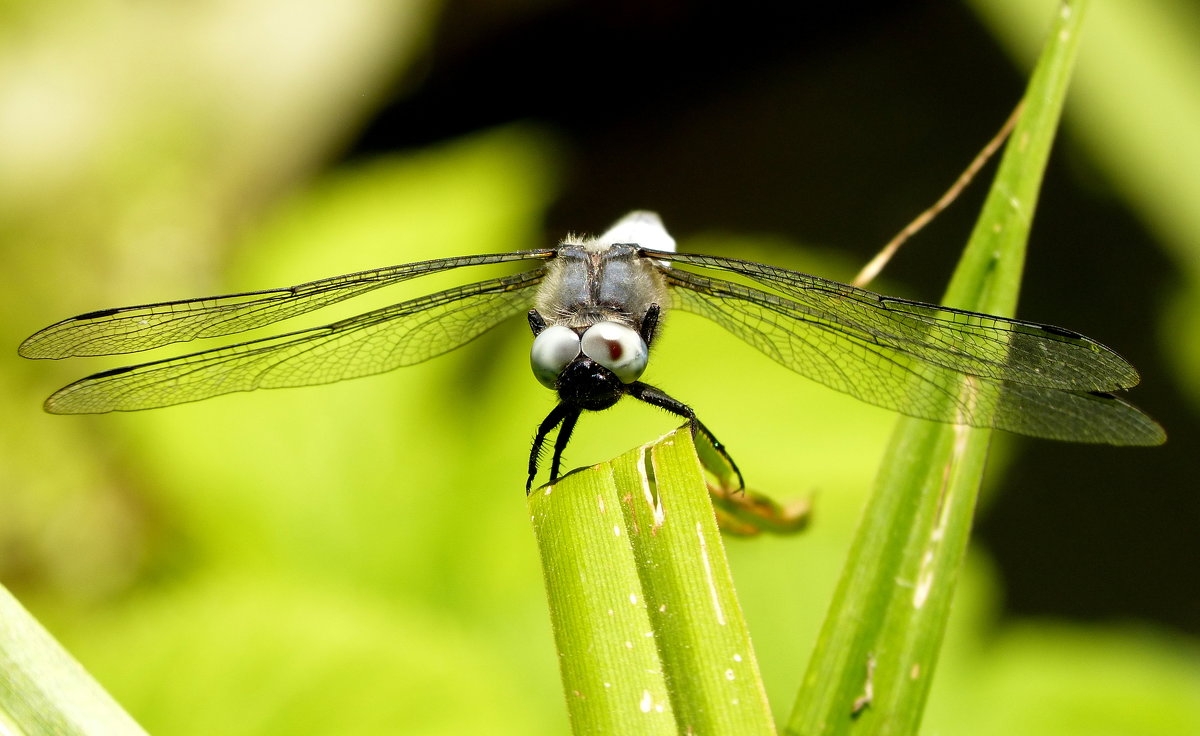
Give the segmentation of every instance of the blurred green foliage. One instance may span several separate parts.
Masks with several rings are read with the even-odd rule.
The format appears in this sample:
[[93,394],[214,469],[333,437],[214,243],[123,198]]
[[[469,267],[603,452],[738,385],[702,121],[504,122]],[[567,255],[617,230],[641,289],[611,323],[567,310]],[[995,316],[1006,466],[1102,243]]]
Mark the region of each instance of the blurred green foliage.
[[[551,401],[528,375],[524,326],[509,324],[460,351],[399,373],[318,388],[251,394],[133,415],[64,418],[42,415],[36,402],[64,382],[123,361],[32,363],[15,358],[15,344],[55,318],[100,307],[286,284],[368,267],[442,256],[538,247],[559,236],[539,226],[565,158],[550,133],[530,126],[504,129],[412,154],[383,156],[319,174],[311,173],[351,132],[419,47],[432,17],[422,4],[339,3],[308,15],[291,2],[265,1],[187,7],[90,3],[12,5],[0,58],[0,289],[0,340],[13,348],[0,356],[0,495],[0,577],[151,733],[563,733],[566,723],[539,568],[520,489],[530,435]],[[738,587],[777,717],[792,701],[893,416],[802,381],[711,326],[674,316],[647,377],[694,404],[732,451],[753,486],[783,499],[818,494],[813,530],[798,538],[729,541]],[[994,583],[985,559],[975,556],[965,573],[926,719],[928,733],[1175,734],[1200,732],[1200,654],[1196,642],[1141,627],[1030,622],[996,628]],[[665,432],[675,421],[646,407],[624,405],[582,424],[568,462],[597,462]],[[771,243],[725,232],[681,242],[682,249],[767,258]],[[1196,69],[1200,52],[1151,37],[1122,37],[1141,61],[1171,49],[1164,67]],[[846,279],[857,265],[798,248],[781,265]],[[711,389],[713,373],[773,387],[772,396],[745,397]],[[1038,40],[1047,10],[1040,6],[1004,21],[1013,35]],[[1180,218],[1170,236],[1194,263],[1200,232]],[[1152,197],[1175,218],[1195,196],[1194,175],[1180,179],[1178,203]],[[800,407],[813,422],[764,420],[779,405]],[[1195,134],[1162,165],[1196,160]],[[441,285],[422,280],[379,298],[397,299]],[[1179,303],[1200,304],[1193,269]],[[1187,14],[1184,3],[1158,0],[1156,10]],[[1126,151],[1122,171],[1152,163]],[[1085,85],[1093,72],[1086,48],[1078,72]],[[1178,322],[1195,326],[1197,311],[1180,308]],[[1096,7],[1091,18],[1102,29],[1111,7]]]

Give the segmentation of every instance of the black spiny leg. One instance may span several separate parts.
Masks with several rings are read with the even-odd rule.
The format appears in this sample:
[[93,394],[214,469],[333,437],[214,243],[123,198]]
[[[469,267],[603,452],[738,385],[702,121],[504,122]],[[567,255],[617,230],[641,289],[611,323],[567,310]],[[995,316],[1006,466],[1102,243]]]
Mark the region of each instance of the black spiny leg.
[[[528,496],[537,473],[538,464],[546,438],[551,431],[573,413],[574,417],[569,421],[573,426],[578,416],[579,409],[559,403],[547,416],[539,426],[533,444],[529,460],[527,487]],[[557,447],[558,443],[556,441],[555,465],[556,469],[561,450]]]
[[704,437],[716,452],[730,464],[738,478],[739,488],[744,490],[745,484],[741,472],[736,463],[728,453],[724,446],[697,417],[693,409],[657,388],[641,382],[634,382],[628,386],[628,393],[635,398],[663,409],[671,413],[686,419],[693,437],[698,433]]
[[527,318],[532,332],[535,337],[541,333],[547,326],[545,320],[536,309],[530,309],[527,314]]
[[563,419],[556,438],[550,474],[550,483],[558,479],[562,455],[568,443],[581,412],[577,407],[572,407]]
[[661,314],[661,310],[658,304],[651,304],[643,318],[640,327],[639,334],[648,347],[651,345],[656,334]]

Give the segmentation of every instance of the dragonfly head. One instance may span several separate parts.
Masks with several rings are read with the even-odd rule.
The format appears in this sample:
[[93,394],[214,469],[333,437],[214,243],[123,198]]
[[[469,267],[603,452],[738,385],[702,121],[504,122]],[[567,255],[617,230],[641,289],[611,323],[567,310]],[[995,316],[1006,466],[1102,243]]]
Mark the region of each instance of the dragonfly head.
[[557,391],[564,403],[590,410],[598,410],[610,407],[625,393],[627,385],[637,381],[645,369],[648,361],[648,347],[640,335],[630,327],[614,322],[602,321],[585,328],[582,332],[560,325],[546,327],[536,335],[531,351],[531,366],[536,377],[543,385]]

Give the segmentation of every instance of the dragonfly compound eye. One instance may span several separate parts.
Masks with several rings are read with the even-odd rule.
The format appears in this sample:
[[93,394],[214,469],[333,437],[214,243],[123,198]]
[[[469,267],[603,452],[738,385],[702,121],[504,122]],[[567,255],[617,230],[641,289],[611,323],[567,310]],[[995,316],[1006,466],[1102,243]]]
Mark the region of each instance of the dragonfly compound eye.
[[616,375],[622,383],[629,384],[637,381],[646,368],[648,360],[648,348],[645,342],[637,332],[625,326],[612,322],[600,322],[585,330],[581,340],[581,346],[584,354]]
[[581,348],[579,336],[572,329],[559,325],[555,325],[546,328],[535,337],[531,348],[530,359],[533,372],[538,381],[547,388],[554,389],[557,380],[563,369],[579,355]]

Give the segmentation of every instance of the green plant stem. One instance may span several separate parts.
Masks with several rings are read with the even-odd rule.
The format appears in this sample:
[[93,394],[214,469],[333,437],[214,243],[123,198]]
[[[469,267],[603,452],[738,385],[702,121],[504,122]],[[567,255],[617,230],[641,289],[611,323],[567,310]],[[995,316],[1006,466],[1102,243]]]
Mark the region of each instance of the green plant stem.
[[[918,729],[948,617],[957,574],[964,556],[991,432],[906,418],[899,422],[850,551],[849,557],[785,732],[791,734],[912,734]],[[949,306],[1002,315],[1014,313],[1028,232],[1075,55],[1086,1],[1063,3],[1025,95],[1023,113],[1008,144],[984,208],[943,300]]]
[[564,687],[574,733],[623,733],[772,734],[774,727],[695,448],[688,430],[680,430],[607,463],[574,473],[530,495],[530,508],[541,555]]
[[146,734],[143,730],[4,588],[0,587],[0,733],[9,734],[72,736],[99,734],[118,736]]

